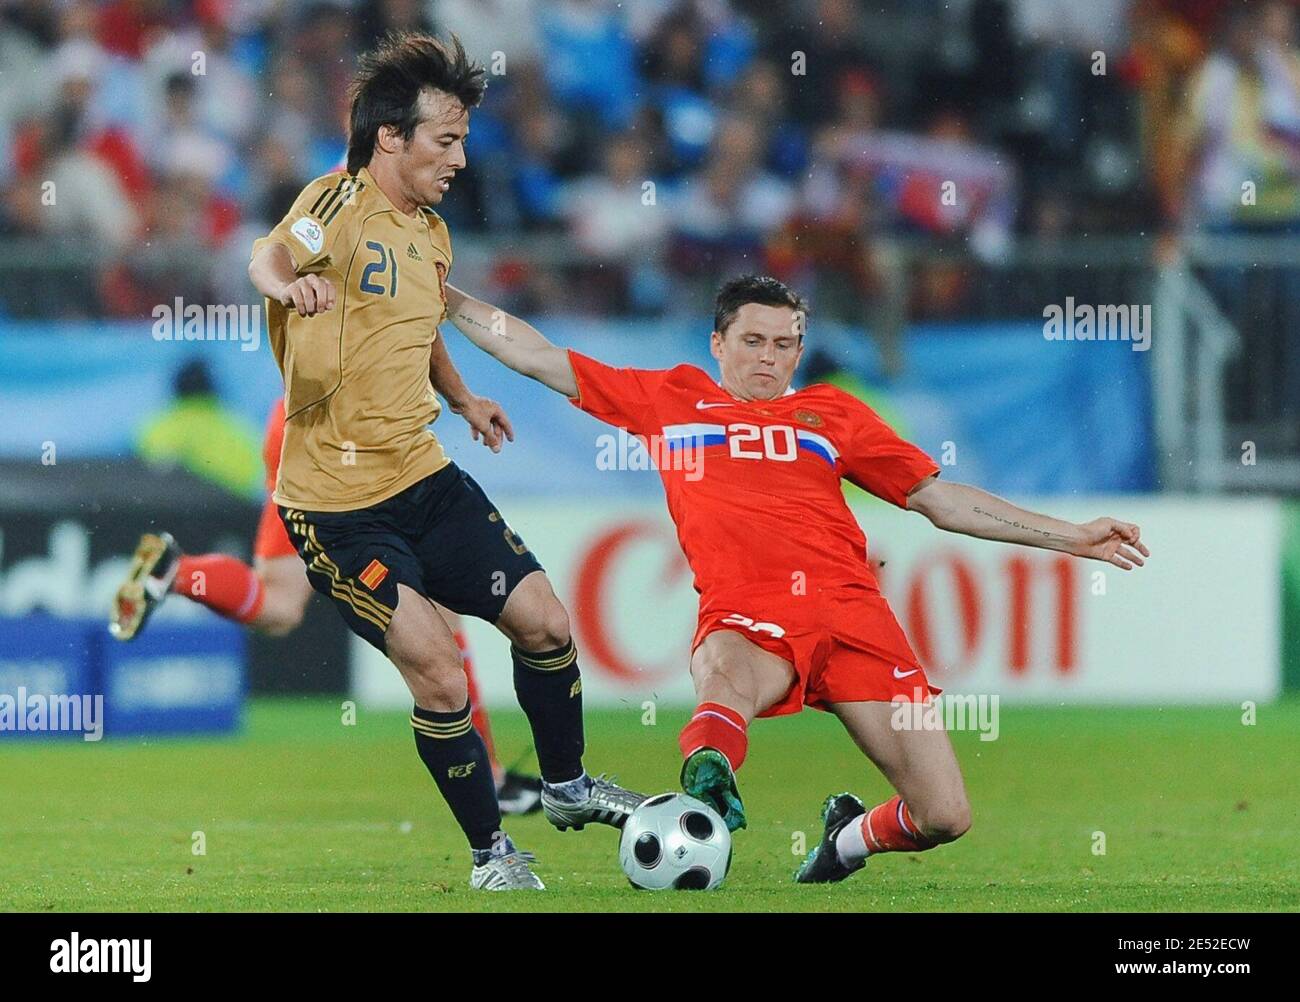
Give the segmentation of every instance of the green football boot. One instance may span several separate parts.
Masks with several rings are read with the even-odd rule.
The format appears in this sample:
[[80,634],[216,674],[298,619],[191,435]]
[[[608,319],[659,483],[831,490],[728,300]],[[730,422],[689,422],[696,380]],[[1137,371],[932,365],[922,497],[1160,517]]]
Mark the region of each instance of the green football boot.
[[713,807],[722,818],[729,831],[733,832],[746,827],[747,823],[744,807],[739,794],[734,773],[726,757],[719,751],[709,748],[703,748],[693,753],[684,763],[681,774],[681,784],[684,792]]

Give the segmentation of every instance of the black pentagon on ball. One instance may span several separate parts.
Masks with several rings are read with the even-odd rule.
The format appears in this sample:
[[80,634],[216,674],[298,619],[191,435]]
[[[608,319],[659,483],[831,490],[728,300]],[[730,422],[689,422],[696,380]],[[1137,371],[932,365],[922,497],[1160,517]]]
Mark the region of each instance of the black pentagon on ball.
[[666,794],[657,795],[643,802],[638,806],[643,807],[648,807],[663,803],[674,798],[677,795],[672,793],[664,793]]
[[633,854],[639,864],[648,869],[653,869],[660,861],[662,857],[662,845],[657,835],[652,832],[644,832],[637,839],[634,845]]
[[673,888],[680,890],[702,890],[708,887],[710,880],[710,873],[702,867],[692,867],[674,880]]
[[684,832],[693,838],[703,841],[712,837],[714,833],[714,825],[709,817],[699,811],[689,811],[681,816],[681,825]]

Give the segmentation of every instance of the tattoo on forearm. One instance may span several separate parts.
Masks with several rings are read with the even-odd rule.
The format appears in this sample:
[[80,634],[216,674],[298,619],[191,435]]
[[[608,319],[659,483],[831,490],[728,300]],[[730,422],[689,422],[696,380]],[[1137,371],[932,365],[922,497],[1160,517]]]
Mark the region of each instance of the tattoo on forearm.
[[996,521],[1014,528],[1020,529],[1038,534],[1046,540],[1051,540],[1064,542],[1068,541],[1068,537],[1042,529],[1017,521],[1009,520],[978,506],[973,506],[973,511]]
[[454,322],[461,327],[469,326],[479,329],[503,340],[510,342],[515,341],[504,330],[498,331],[491,326],[475,319],[464,311],[456,311],[453,317]]

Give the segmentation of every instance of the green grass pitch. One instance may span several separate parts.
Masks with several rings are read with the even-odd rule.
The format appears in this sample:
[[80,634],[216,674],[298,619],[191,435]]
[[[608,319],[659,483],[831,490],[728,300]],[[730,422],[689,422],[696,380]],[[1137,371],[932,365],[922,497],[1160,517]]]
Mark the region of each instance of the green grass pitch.
[[[508,829],[520,845],[536,852],[547,893],[499,895],[468,891],[468,851],[417,756],[405,714],[360,711],[355,726],[342,726],[340,700],[255,700],[248,709],[243,734],[225,739],[0,744],[0,909],[33,911],[348,910],[516,911],[1296,910],[1300,898],[1300,700],[1260,706],[1255,725],[1243,725],[1241,708],[1003,708],[999,740],[983,743],[969,733],[954,736],[974,808],[974,829],[959,842],[922,855],[888,854],[839,886],[803,887],[790,883],[800,831],[815,845],[821,799],[846,788],[874,804],[890,794],[886,786],[831,717],[813,711],[753,726],[750,755],[740,777],[752,827],[736,836],[734,865],[724,888],[713,893],[637,892],[628,886],[617,865],[617,833],[604,827],[559,834],[538,815],[509,821]],[[588,713],[588,763],[649,794],[674,788],[679,764],[675,738],[685,713],[661,712],[656,726],[642,726],[640,708]],[[494,713],[497,743],[507,760],[529,740],[521,713]],[[1094,832],[1105,832],[1105,855],[1094,854]],[[206,854],[194,855],[194,832],[203,832]]]

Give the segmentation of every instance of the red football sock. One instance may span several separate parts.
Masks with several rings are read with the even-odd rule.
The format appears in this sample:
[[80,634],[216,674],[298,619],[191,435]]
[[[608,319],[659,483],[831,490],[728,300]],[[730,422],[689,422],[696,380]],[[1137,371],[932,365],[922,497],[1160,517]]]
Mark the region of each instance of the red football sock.
[[222,554],[208,554],[196,556],[185,555],[180,558],[178,571],[173,583],[172,590],[189,598],[236,622],[246,624],[254,620],[261,611],[265,595],[263,584],[253,568],[236,558]]
[[874,807],[865,814],[860,822],[863,836],[867,849],[871,854],[894,851],[909,852],[925,851],[937,845],[920,834],[901,796],[896,795],[889,800]]
[[744,760],[747,752],[747,724],[744,718],[738,711],[718,703],[706,701],[698,705],[691,718],[679,735],[679,743],[684,759],[703,747],[712,748],[722,753],[727,759],[733,771],[738,771]]
[[467,638],[463,631],[457,630],[453,634],[463,661],[467,679],[468,696],[471,707],[471,721],[485,744],[489,761],[495,775],[499,775],[502,771],[496,756],[487,714],[481,702]]

